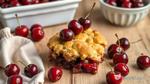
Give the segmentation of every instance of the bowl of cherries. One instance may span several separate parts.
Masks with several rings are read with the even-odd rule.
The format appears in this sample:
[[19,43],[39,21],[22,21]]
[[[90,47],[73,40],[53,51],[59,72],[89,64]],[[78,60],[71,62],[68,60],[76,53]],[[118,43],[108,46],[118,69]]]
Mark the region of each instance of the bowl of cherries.
[[150,7],[150,0],[100,0],[100,4],[102,12],[102,13],[104,16],[110,23],[121,26],[130,26],[137,23],[138,22],[142,19],[147,15],[148,15]]

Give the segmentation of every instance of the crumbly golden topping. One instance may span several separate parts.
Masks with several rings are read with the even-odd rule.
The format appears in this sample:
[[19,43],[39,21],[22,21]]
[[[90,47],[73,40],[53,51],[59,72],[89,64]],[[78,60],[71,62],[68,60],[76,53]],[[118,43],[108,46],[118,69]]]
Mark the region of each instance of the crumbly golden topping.
[[59,37],[59,33],[58,33],[51,38],[50,39],[48,43],[48,46],[51,51],[51,55],[54,59],[55,58],[58,56],[62,55],[66,60],[67,61],[72,61],[78,59],[76,58],[81,58],[83,60],[87,58],[94,59],[92,60],[100,61],[103,56],[105,47],[106,47],[107,43],[103,36],[98,32],[95,31],[90,28],[88,29],[76,36],[75,37],[73,40],[65,42],[61,41]]

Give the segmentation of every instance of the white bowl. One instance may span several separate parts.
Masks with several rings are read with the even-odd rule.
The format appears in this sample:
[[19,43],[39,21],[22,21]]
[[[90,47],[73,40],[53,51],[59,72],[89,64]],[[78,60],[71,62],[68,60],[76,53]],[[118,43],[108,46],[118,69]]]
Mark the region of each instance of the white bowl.
[[110,5],[105,2],[103,1],[105,0],[100,0],[100,4],[102,12],[102,13],[107,20],[114,24],[122,26],[128,26],[132,25],[136,23],[142,19],[147,15],[148,15],[150,7],[150,0],[147,0],[147,4],[148,3],[146,6],[138,8],[125,8],[117,7]]
[[17,25],[18,25],[16,21],[15,14],[17,13],[19,17],[20,23],[23,24],[27,25],[29,27],[34,24],[36,23],[40,23],[41,25],[46,26],[54,25],[67,22],[74,18],[74,16],[76,9],[77,8],[79,3],[82,0],[60,0],[58,1],[45,3],[32,5],[24,6],[15,7],[9,8],[0,8],[0,21],[5,27],[7,26],[11,28],[11,30],[14,30]]

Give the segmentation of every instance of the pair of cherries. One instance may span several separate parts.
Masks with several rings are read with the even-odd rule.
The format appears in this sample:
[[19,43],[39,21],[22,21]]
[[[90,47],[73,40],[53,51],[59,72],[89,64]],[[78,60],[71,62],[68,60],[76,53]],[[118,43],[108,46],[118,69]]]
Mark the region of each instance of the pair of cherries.
[[15,34],[19,36],[26,37],[27,38],[31,30],[31,37],[33,41],[39,41],[43,39],[44,38],[44,34],[43,27],[39,24],[33,24],[30,29],[29,31],[29,28],[25,25],[21,25],[19,19],[18,15],[16,14],[15,14],[17,22],[19,26],[17,26],[15,30]]
[[[10,64],[8,65],[4,68],[3,69],[6,76],[9,77],[7,83],[8,84],[24,84],[22,83],[23,81],[23,80],[21,76],[19,76],[20,70],[19,66],[15,64]],[[24,72],[26,76],[31,78],[36,75],[39,71],[37,66],[34,64],[30,64],[26,66],[25,65]]]
[[90,27],[91,25],[91,21],[87,18],[82,18],[82,17],[78,20],[74,20],[70,21],[69,26],[68,24],[68,29],[65,29],[61,30],[60,35],[60,39],[64,41],[71,41],[74,37],[74,36],[79,34]]
[[116,44],[111,44],[107,51],[107,54],[110,59],[114,58],[113,59],[113,63],[115,64],[119,63],[123,63],[127,64],[128,62],[128,56],[125,52],[128,48],[129,50],[130,44],[130,43],[128,39],[126,38],[120,38],[120,40],[117,34],[115,34],[118,40],[117,40]]
[[129,69],[127,65],[126,65],[128,62],[128,56],[125,52],[126,50],[130,48],[130,43],[128,39],[126,38],[120,38],[120,40],[117,34],[115,34],[118,40],[117,40],[116,44],[112,44],[108,49],[107,53],[109,57],[110,58],[112,59],[113,57],[113,63],[115,64],[114,71],[112,71],[108,72],[106,76],[107,82],[109,84],[121,84],[121,83],[123,79],[123,77],[127,76],[129,73]]
[[[33,41],[39,41],[43,39],[44,38],[44,34],[43,27],[39,24],[36,24],[32,25],[30,30],[31,32],[31,37]],[[19,25],[21,26],[17,26],[15,30],[15,34],[19,36],[26,37],[28,37],[29,33],[29,28],[25,25]]]
[[88,18],[92,12],[96,4],[97,3],[94,3],[90,11],[84,18],[82,17],[77,20],[73,20],[69,22],[68,27],[68,28],[61,30],[60,35],[60,39],[63,41],[71,41],[74,37],[74,36],[79,34],[83,32],[83,31],[88,29],[89,27],[90,29],[91,23],[92,23],[90,19],[88,19]]
[[107,73],[106,78],[108,84],[121,84],[121,83],[123,79],[123,77],[127,76],[129,74],[129,70],[128,66],[124,63],[119,63],[115,65],[114,70],[115,71],[111,71]]
[[146,4],[144,4],[144,0],[106,0],[106,4],[107,3],[114,6],[126,8],[137,8],[142,7]]
[[18,6],[25,5],[38,4],[47,2],[56,1],[58,0],[0,0],[0,6],[3,8],[15,7]]

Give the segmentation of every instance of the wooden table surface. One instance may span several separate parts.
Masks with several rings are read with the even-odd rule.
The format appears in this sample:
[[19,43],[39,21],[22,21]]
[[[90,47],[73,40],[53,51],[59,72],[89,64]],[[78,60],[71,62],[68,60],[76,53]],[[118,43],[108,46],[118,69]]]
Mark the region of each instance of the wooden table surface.
[[[111,24],[107,21],[104,18],[101,13],[100,7],[99,5],[99,1],[97,0],[83,0],[80,4],[79,8],[77,10],[75,18],[77,19],[78,18],[82,16],[85,16],[90,9],[94,1],[98,2],[97,3],[92,15],[90,17],[93,23],[92,26],[93,29],[95,29],[103,34],[106,38],[108,42],[108,46],[111,44],[116,42],[116,39],[114,35],[116,32],[121,37],[127,37],[132,43],[130,48],[127,52],[127,53],[129,57],[129,61],[128,65],[130,70],[129,76],[125,77],[122,84],[150,84],[150,69],[148,69],[144,71],[138,69],[136,65],[136,60],[138,56],[142,53],[149,55],[150,55],[150,14],[141,21],[138,23],[130,27],[124,27],[116,26]],[[46,73],[45,80],[45,84],[107,84],[106,81],[106,73],[110,70],[106,63],[104,62],[101,64],[100,64],[98,73],[96,75],[86,74],[73,74],[67,70],[63,70],[63,75],[61,79],[57,82],[53,83],[48,81],[47,76],[47,74],[48,68],[52,66],[48,60],[49,51],[47,45],[49,38],[57,32],[64,28],[67,28],[67,24],[62,24],[60,25],[59,25],[48,27],[44,29],[45,33],[45,38],[41,41],[37,43],[35,43],[39,53],[45,65]],[[112,60],[107,60],[108,62],[112,62]]]

